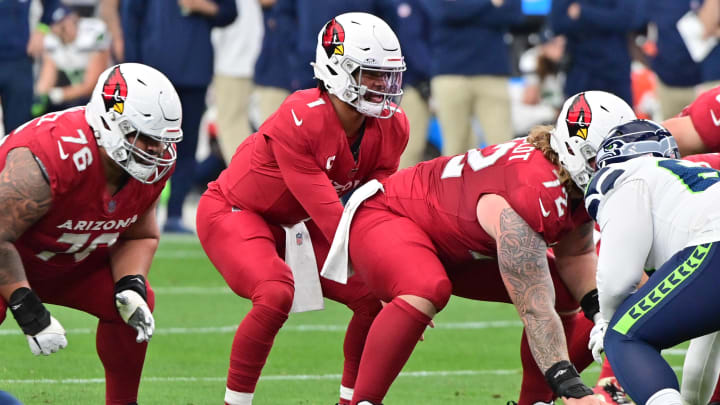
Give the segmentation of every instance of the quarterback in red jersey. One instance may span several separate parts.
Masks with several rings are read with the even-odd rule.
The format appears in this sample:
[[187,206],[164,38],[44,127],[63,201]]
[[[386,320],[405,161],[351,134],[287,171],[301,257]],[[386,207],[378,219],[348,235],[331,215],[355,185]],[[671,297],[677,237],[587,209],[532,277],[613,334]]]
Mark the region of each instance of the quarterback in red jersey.
[[318,278],[318,265],[322,266],[343,210],[339,197],[371,179],[384,179],[397,170],[400,156],[408,140],[408,119],[392,100],[402,94],[401,80],[405,65],[397,37],[383,20],[367,13],[346,13],[338,16],[327,23],[319,32],[314,69],[319,88],[299,91],[289,96],[258,130],[238,147],[228,167],[201,198],[197,214],[198,236],[209,258],[235,293],[252,301],[253,307],[241,322],[232,345],[225,397],[226,404],[251,404],[255,387],[276,335],[292,310],[296,312],[321,308],[323,295],[346,305],[354,311],[344,341],[345,362],[340,391],[340,404],[349,403],[367,331],[381,307],[380,301],[371,295],[359,279],[345,285]]
[[720,85],[702,93],[692,104],[687,107],[676,117],[666,120],[662,124],[675,138],[682,156],[711,152],[720,152]]
[[154,331],[154,294],[145,280],[160,237],[153,208],[176,160],[175,144],[182,139],[180,101],[170,81],[155,69],[139,64],[122,64],[111,67],[101,74],[87,106],[44,115],[20,126],[3,139],[0,148],[0,247],[0,323],[4,320],[8,306],[26,336],[32,353],[48,355],[67,346],[65,330],[44,306],[43,302],[78,309],[98,317],[97,351],[105,369],[106,381],[106,404],[135,404],[147,345]]
[[[582,204],[582,187],[588,183],[597,146],[611,127],[636,117],[631,108],[619,98],[608,93],[592,91],[576,95],[566,102],[556,128],[540,127],[531,132],[529,137],[450,157],[442,157],[399,172],[386,180],[383,185],[368,184],[354,193],[362,198],[369,186],[384,190],[359,205],[349,228],[349,255],[355,271],[375,295],[388,303],[376,318],[368,335],[360,366],[352,404],[379,404],[410,355],[418,339],[435,314],[445,306],[451,294],[477,299],[514,303],[526,327],[527,338],[535,361],[556,396],[563,396],[568,404],[592,404],[599,403],[571,363],[561,320],[556,311],[556,293],[547,256],[548,246],[553,247],[559,279],[567,286],[574,299],[581,302],[586,315],[592,318],[597,301],[592,305],[596,259],[592,236],[592,224]],[[346,207],[339,231],[345,226],[347,218],[358,203],[353,196]],[[581,368],[593,361],[586,347],[587,333],[583,342]],[[552,401],[553,392],[549,392],[549,397],[526,399],[526,404]],[[324,269],[323,276],[335,278],[334,269]],[[558,291],[558,310],[562,309]],[[331,253],[329,264],[336,259]]]

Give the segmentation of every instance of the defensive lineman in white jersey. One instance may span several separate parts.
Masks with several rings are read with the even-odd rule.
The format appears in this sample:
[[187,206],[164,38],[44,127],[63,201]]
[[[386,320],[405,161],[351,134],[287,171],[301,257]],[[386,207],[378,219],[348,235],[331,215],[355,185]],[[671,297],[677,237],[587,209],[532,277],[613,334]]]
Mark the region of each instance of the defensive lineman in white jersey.
[[[600,146],[596,161],[598,169],[586,190],[585,201],[588,212],[599,224],[602,236],[597,275],[600,309],[604,321],[596,323],[591,334],[590,345],[595,355],[604,348],[620,383],[638,404],[659,405],[681,405],[678,382],[674,372],[661,356],[659,351],[679,343],[720,329],[720,301],[717,296],[720,283],[720,210],[716,207],[720,198],[720,172],[689,162],[675,159],[679,156],[674,139],[664,128],[650,121],[637,120],[614,128]],[[644,270],[650,275],[649,281],[636,291]]]

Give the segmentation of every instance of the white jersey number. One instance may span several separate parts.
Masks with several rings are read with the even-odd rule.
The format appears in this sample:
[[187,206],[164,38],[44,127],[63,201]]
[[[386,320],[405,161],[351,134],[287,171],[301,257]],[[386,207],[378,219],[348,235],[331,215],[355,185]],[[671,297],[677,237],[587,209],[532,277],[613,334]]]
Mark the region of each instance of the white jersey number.
[[474,172],[476,172],[493,164],[517,145],[515,142],[511,142],[495,145],[495,149],[489,156],[483,156],[481,152],[477,149],[469,149],[466,154],[455,156],[449,160],[445,167],[441,176],[441,179],[460,177],[465,164],[464,159],[467,155],[467,163]]
[[[80,262],[89,256],[98,246],[102,245],[111,246],[118,240],[119,232],[102,234],[94,238],[88,245],[88,241],[91,235],[90,233],[79,234],[69,233],[63,233],[57,241],[57,242],[71,245],[67,250],[60,252],[43,251],[35,255],[43,261],[47,261],[57,254],[74,254],[75,262]],[[79,250],[84,247],[82,251]]]

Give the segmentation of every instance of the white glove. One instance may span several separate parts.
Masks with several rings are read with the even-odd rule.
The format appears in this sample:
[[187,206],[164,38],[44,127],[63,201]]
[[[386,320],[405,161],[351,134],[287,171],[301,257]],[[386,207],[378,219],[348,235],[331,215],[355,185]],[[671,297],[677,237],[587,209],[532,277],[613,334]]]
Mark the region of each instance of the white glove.
[[49,355],[67,347],[66,331],[63,327],[54,317],[50,316],[50,325],[49,325],[34,336],[26,335],[30,349],[34,355]]
[[600,317],[598,317],[590,333],[589,337],[589,341],[588,348],[592,353],[594,360],[601,364],[603,361],[602,354],[604,351],[604,339],[608,323],[609,322]]
[[136,338],[137,343],[145,342],[149,341],[153,334],[155,326],[154,319],[150,310],[146,302],[140,294],[132,290],[124,290],[115,295],[116,306],[123,320],[130,326],[137,330],[138,334]]

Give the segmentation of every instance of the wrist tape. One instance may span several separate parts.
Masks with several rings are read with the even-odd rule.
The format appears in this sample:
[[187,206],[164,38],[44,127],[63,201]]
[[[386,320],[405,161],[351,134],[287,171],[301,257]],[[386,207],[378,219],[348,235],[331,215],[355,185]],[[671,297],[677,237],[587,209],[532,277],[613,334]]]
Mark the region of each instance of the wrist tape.
[[579,398],[593,394],[593,391],[583,383],[578,372],[575,368],[569,361],[564,360],[556,363],[547,370],[545,374],[546,380],[556,395],[560,397]]
[[580,303],[583,312],[586,318],[594,322],[594,316],[600,311],[598,295],[598,290],[594,289],[586,294],[581,300]]
[[136,275],[127,275],[123,277],[115,283],[114,290],[115,294],[127,290],[132,290],[136,292],[147,302],[147,297],[146,299],[147,292],[145,280],[144,276],[138,274]]
[[22,287],[15,290],[11,295],[8,303],[11,311],[18,324],[26,335],[34,336],[50,325],[51,321],[49,312],[42,303],[38,296],[31,290],[26,287]]

